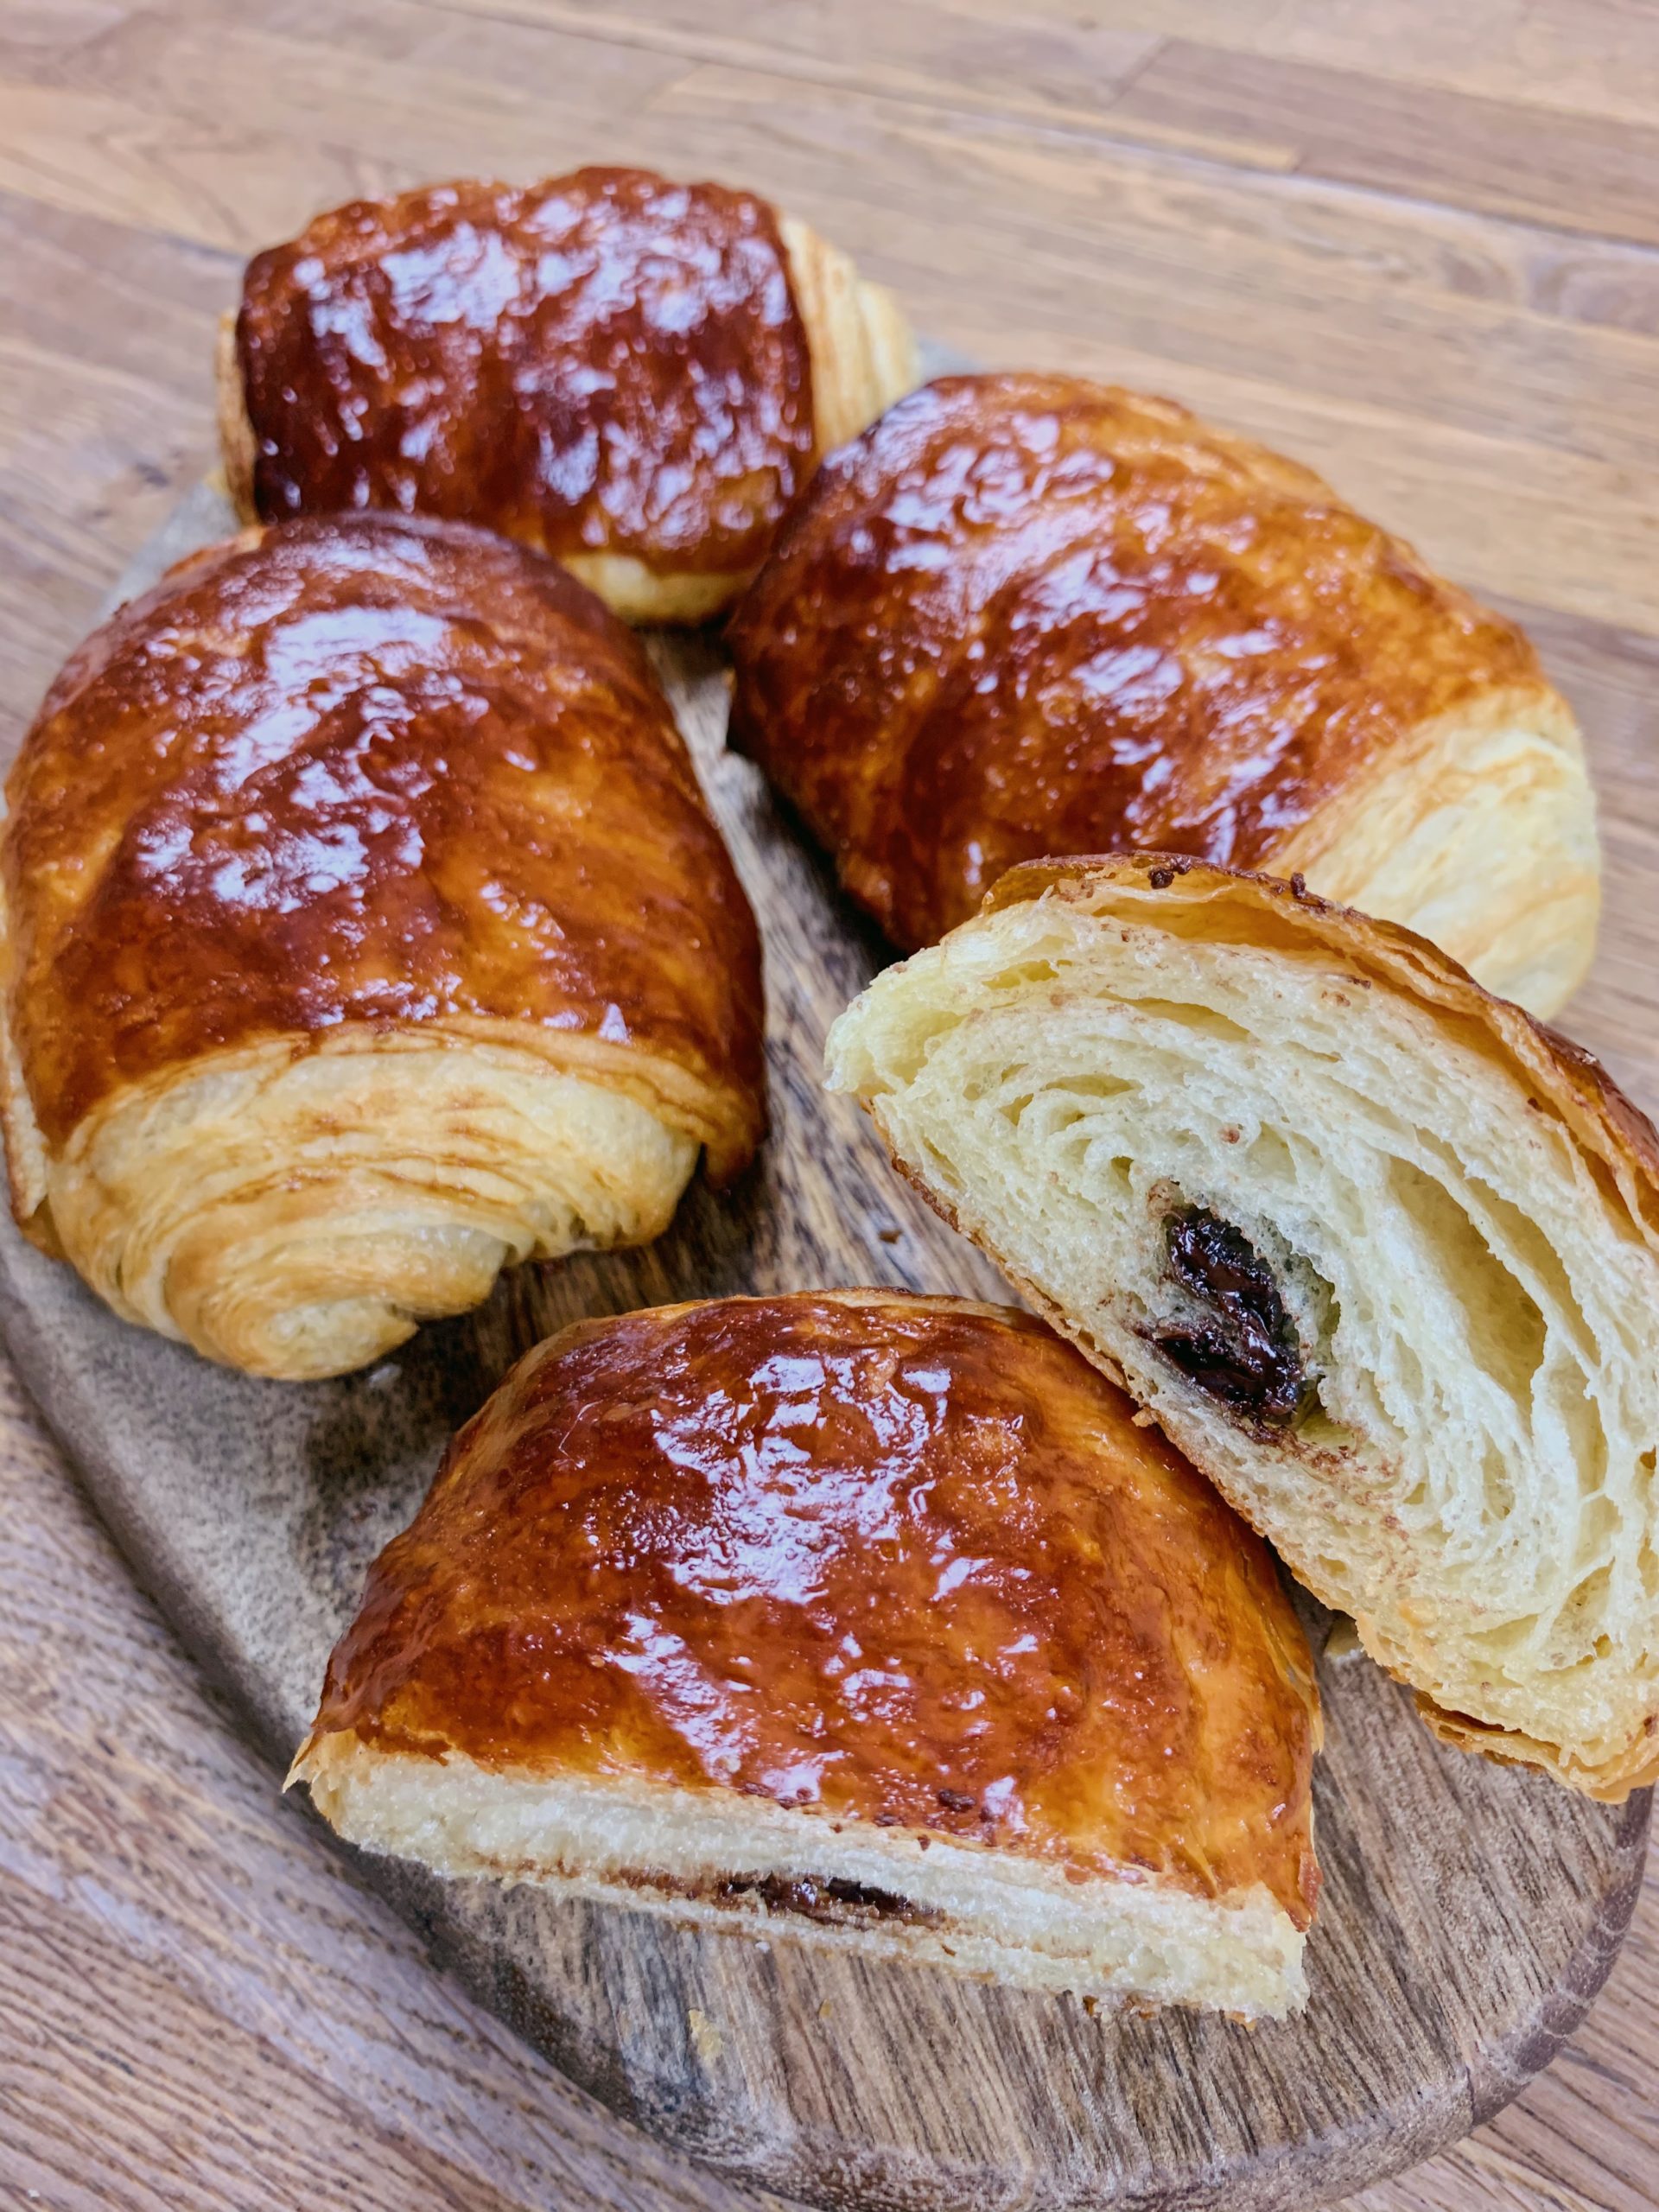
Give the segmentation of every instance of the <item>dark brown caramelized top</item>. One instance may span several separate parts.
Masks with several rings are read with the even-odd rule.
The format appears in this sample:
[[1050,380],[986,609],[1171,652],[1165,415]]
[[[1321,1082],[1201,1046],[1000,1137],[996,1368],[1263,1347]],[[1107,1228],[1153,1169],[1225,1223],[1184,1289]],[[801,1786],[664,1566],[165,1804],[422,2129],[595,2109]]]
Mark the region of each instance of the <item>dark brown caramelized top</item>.
[[380,507],[479,521],[557,555],[583,550],[627,552],[656,569],[733,572],[753,567],[811,464],[815,429],[810,351],[773,210],[754,196],[710,184],[677,186],[642,170],[595,168],[529,188],[466,181],[348,206],[316,218],[296,240],[257,256],[246,271],[237,345],[256,448],[255,498],[264,517]]
[[1518,631],[1429,572],[1410,549],[1361,518],[1306,469],[1203,425],[1176,405],[1063,377],[1011,375],[941,380],[908,397],[819,472],[734,617],[734,734],[836,855],[844,881],[900,945],[913,949],[963,920],[1006,867],[1042,855],[1155,848],[1247,867],[1266,861],[1338,789],[1425,721],[1490,685],[1541,682],[1533,650]]
[[1039,1324],[1014,1311],[868,1291],[713,1301],[579,1324],[529,1356],[457,1440],[416,1520],[375,1562],[359,1615],[333,1655],[315,1734],[348,1729],[377,1747],[438,1756],[452,1747],[491,1767],[584,1771],[699,1787],[721,1783],[788,1805],[1012,1848],[1086,1871],[1159,1874],[1211,1897],[1262,1884],[1305,1926],[1316,1895],[1308,1792],[1319,1713],[1306,1645],[1265,1549],[1211,1489],[1082,1357]]
[[194,556],[91,637],[56,680],[10,773],[1,857],[10,929],[10,1024],[38,1120],[49,1142],[61,1143],[91,1107],[120,1086],[213,1049],[278,1035],[309,1041],[344,1022],[403,1024],[459,1014],[527,1022],[659,1056],[715,1087],[725,1127],[710,1164],[730,1170],[753,1147],[762,1116],[760,957],[753,919],[665,703],[636,639],[587,590],[542,556],[462,525],[367,516],[294,522]]

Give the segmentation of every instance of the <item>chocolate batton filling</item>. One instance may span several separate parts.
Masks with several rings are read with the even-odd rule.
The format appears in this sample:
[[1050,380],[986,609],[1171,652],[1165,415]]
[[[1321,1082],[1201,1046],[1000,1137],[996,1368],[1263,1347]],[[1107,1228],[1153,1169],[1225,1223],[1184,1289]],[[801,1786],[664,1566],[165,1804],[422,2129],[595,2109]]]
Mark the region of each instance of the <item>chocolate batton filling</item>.
[[1171,1213],[1165,1225],[1170,1272],[1207,1313],[1209,1319],[1161,1332],[1154,1340],[1201,1389],[1254,1420],[1283,1425],[1294,1420],[1306,1394],[1307,1382],[1295,1333],[1272,1271],[1241,1230],[1199,1207]]
[[720,1885],[717,1894],[724,1899],[753,1894],[771,1910],[789,1913],[833,1924],[857,1918],[884,1918],[923,1923],[939,1917],[937,1910],[918,1905],[897,1894],[842,1878],[772,1875],[729,1878]]

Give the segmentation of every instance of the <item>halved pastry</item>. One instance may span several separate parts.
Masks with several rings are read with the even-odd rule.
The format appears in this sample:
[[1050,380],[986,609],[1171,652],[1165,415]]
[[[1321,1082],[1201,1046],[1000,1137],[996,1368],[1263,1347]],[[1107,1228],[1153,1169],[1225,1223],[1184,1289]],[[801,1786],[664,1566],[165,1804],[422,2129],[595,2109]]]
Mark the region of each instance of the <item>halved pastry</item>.
[[677,185],[637,168],[592,168],[526,188],[468,180],[352,204],[315,218],[296,239],[257,255],[246,269],[239,315],[222,326],[219,361],[221,435],[231,493],[245,520],[368,507],[423,512],[482,523],[554,556],[631,620],[697,621],[727,606],[760,563],[780,517],[822,454],[854,435],[915,380],[914,340],[893,300],[814,232],[750,194],[711,184]]
[[904,950],[931,942],[968,916],[1010,864],[1046,855],[1156,848],[1306,879],[1316,889],[1431,936],[1490,987],[1548,1014],[1587,969],[1599,904],[1593,804],[1575,722],[1520,630],[1434,574],[1409,547],[1360,516],[1307,469],[1198,421],[1177,405],[1066,377],[1021,374],[943,379],[910,396],[818,474],[735,617],[734,733],[834,854],[845,885]]
[[1659,1144],[1596,1063],[1478,987],[1427,943],[1277,882],[1164,856],[1036,864],[1011,872],[976,919],[877,980],[830,1033],[829,1083],[863,1099],[901,1170],[1144,1406],[1321,1599],[1353,1615],[1367,1649],[1409,1684],[1438,1733],[1613,1800],[1659,1776]]
[[37,1244],[67,1258],[118,1313],[251,1372],[296,1379],[346,1371],[404,1340],[420,1319],[475,1305],[505,1263],[652,1238],[665,1226],[702,1150],[715,1181],[745,1164],[764,1125],[760,955],[754,923],[665,702],[633,637],[582,585],[539,556],[463,525],[364,515],[257,530],[185,561],[86,642],[57,679],[10,772],[0,862],[6,912],[0,1085],[14,1213]]
[[1008,1309],[866,1289],[709,1301],[580,1323],[532,1351],[456,1440],[416,1522],[375,1562],[359,1616],[333,1654],[316,1721],[291,1770],[343,1835],[453,1876],[491,1874],[709,1926],[930,1963],[1017,1985],[1281,2015],[1304,2000],[1303,1942],[1318,1893],[1309,1787],[1319,1713],[1306,1644],[1260,1542],[1122,1396],[1039,1321]]

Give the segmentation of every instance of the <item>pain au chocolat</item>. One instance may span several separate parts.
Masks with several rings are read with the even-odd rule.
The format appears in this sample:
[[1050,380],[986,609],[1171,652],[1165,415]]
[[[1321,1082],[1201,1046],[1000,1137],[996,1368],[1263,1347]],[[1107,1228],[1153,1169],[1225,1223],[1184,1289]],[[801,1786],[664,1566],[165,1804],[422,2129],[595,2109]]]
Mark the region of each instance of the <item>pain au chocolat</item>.
[[976,918],[879,978],[831,1031],[829,1082],[861,1098],[903,1171],[1159,1422],[1321,1599],[1354,1616],[1366,1649],[1411,1686],[1439,1734],[1616,1801],[1659,1773],[1659,1142],[1594,1062],[1485,991],[1428,943],[1278,882],[1166,855],[1027,865],[1007,876]]
[[1266,1551],[1213,1492],[1070,1347],[1025,1314],[952,1300],[850,1290],[702,1302],[578,1323],[531,1352],[455,1441],[415,1522],[374,1563],[359,1612],[332,1655],[317,1719],[291,1772],[340,1832],[369,1850],[418,1859],[445,1876],[495,1875],[718,1929],[842,1947],[1022,1985],[1280,2015],[1303,2001],[1302,1943],[1317,1895],[1309,1789],[1319,1713],[1306,1646]]
[[702,1151],[718,1181],[747,1160],[764,1123],[760,958],[754,921],[639,642],[589,592],[550,562],[483,531],[452,524],[361,515],[257,530],[184,562],[90,639],[57,678],[9,777],[3,838],[3,1117],[14,1213],[35,1243],[68,1259],[118,1313],[251,1372],[296,1379],[347,1370],[405,1339],[420,1319],[476,1304],[504,1263],[651,1238],[664,1227]]
[[257,255],[246,270],[239,314],[221,332],[220,431],[232,496],[246,520],[369,507],[429,513],[484,524],[554,556],[631,620],[699,621],[727,606],[760,563],[779,519],[821,454],[855,434],[915,380],[914,343],[894,301],[812,231],[751,194],[709,184],[677,185],[640,169],[592,168],[527,188],[464,181],[354,203],[315,218],[296,238]]
[[1599,901],[1593,805],[1575,723],[1519,630],[1433,573],[1410,548],[1358,515],[1307,469],[1198,421],[1180,407],[1064,376],[951,378],[914,392],[818,474],[734,620],[734,733],[835,855],[844,884],[904,950],[931,942],[966,918],[1007,867],[1037,856],[1154,848],[1287,875],[1434,938],[1491,988],[1546,1014],[1560,1005],[1588,966]]

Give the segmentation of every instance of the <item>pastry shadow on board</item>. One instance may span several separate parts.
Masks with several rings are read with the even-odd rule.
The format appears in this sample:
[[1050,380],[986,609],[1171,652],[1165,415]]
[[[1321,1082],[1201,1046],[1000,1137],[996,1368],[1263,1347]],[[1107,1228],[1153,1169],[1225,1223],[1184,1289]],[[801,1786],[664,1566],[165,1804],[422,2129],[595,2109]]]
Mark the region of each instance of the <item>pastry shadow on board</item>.
[[[1192,2012],[1090,2014],[1077,2002],[673,1926],[647,1916],[356,1858],[354,1872],[385,1894],[480,1998],[613,2113],[741,2180],[811,2202],[866,2208],[1276,2207],[1326,2202],[1438,2150],[1504,2102],[1572,2031],[1614,1959],[1641,1880],[1649,1798],[1610,1808],[1437,1745],[1416,1722],[1408,1695],[1363,1660],[1321,1660],[1327,1744],[1314,1780],[1324,1898],[1309,1943],[1307,2012],[1254,2030]],[[0,1226],[0,1321],[20,1371],[136,1570],[270,1758],[285,1765],[311,1716],[327,1653],[357,1600],[368,1559],[410,1515],[448,1438],[527,1344],[577,1315],[734,1291],[876,1282],[1007,1300],[1002,1280],[892,1174],[856,1107],[819,1089],[819,1057],[829,1025],[886,957],[868,929],[852,929],[826,870],[781,819],[751,766],[724,752],[725,676],[709,639],[653,642],[704,785],[766,932],[773,1135],[755,1167],[721,1198],[695,1180],[668,1235],[643,1252],[584,1255],[507,1275],[479,1313],[433,1326],[364,1373],[308,1386],[251,1381],[114,1319],[66,1268]],[[134,569],[128,592],[229,524],[225,504],[204,486]],[[525,2141],[525,2185],[560,2198]]]

